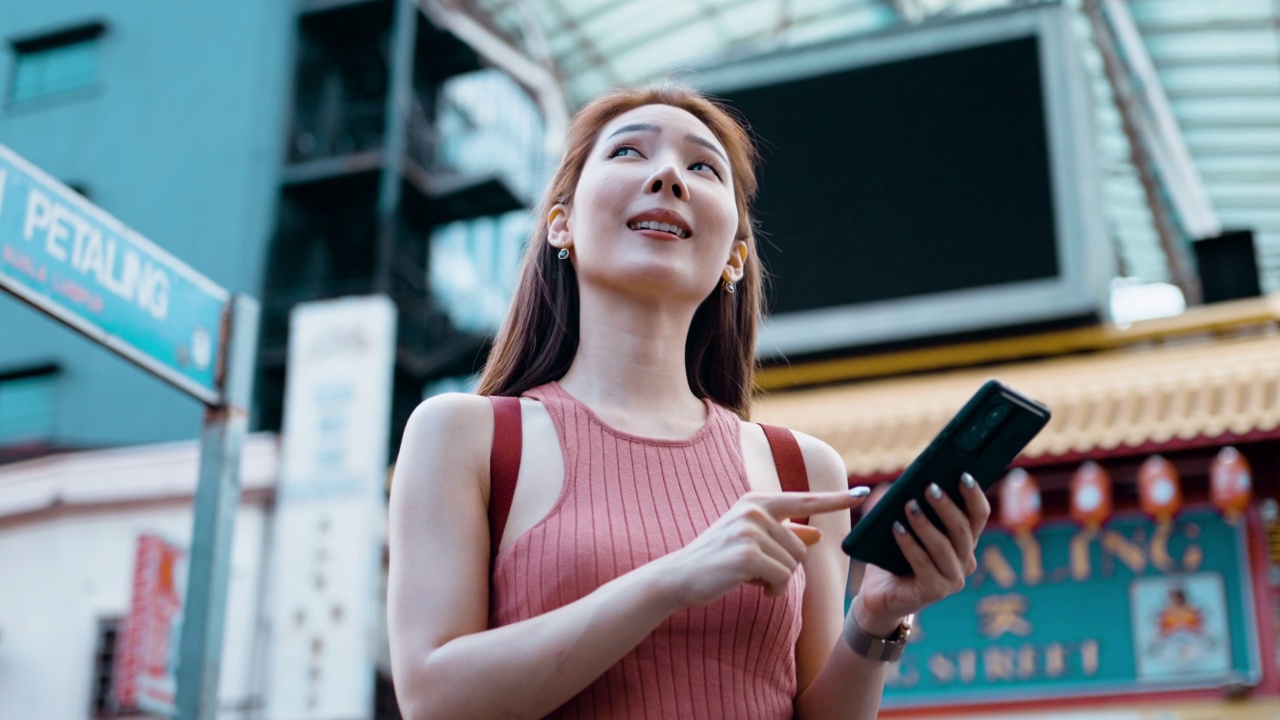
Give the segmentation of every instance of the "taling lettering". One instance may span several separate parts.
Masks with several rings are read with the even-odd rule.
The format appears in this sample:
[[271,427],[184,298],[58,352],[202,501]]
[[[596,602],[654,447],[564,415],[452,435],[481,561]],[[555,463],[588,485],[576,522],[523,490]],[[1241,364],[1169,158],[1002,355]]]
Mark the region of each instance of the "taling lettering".
[[167,318],[170,282],[167,271],[145,258],[135,249],[102,230],[68,207],[35,188],[29,192],[23,238],[30,241],[43,234],[45,251],[51,258],[67,264],[78,273],[95,279],[99,285],[127,303],[133,303],[159,321]]

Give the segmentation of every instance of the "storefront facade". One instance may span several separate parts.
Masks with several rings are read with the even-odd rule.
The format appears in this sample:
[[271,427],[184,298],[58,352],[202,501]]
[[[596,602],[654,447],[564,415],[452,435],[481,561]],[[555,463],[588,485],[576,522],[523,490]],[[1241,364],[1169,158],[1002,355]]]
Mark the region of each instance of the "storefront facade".
[[[1054,419],[1014,465],[1026,471],[1021,501],[999,484],[989,493],[996,513],[977,550],[979,567],[963,592],[927,610],[919,619],[920,631],[889,677],[884,714],[902,717],[970,716],[975,717],[1130,718],[1275,717],[1280,704],[1275,633],[1280,561],[1280,341],[1278,300],[1270,298],[1193,310],[1180,319],[1139,324],[1123,331],[1096,329],[969,345],[939,349],[897,354],[905,366],[933,359],[938,367],[905,377],[874,377],[896,358],[868,358],[843,364],[860,380],[787,391],[776,390],[757,405],[757,420],[791,426],[829,441],[844,456],[852,484],[878,483],[894,478],[986,378],[995,377],[1050,406]],[[787,371],[819,375],[840,370],[829,366]]]

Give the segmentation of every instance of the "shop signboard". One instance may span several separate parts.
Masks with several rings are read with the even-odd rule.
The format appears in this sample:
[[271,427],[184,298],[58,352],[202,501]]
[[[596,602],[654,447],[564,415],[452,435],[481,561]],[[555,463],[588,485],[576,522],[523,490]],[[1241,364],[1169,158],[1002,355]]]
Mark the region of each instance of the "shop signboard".
[[1034,533],[1016,537],[997,529],[987,530],[977,548],[979,567],[964,591],[927,609],[918,619],[918,632],[899,662],[890,667],[884,702],[885,707],[917,707],[1192,689],[1258,681],[1261,671],[1250,574],[1243,525],[1230,523],[1214,510],[1194,508],[1164,523],[1138,514],[1119,516],[1095,531],[1067,521],[1042,524]]
[[227,291],[0,144],[0,289],[9,291],[204,402],[216,403],[221,400],[217,363],[223,348],[223,317],[231,298]]
[[372,716],[382,599],[380,589],[386,513],[385,490],[396,333],[396,307],[382,295],[300,303],[291,313],[280,477],[273,539],[273,602],[264,717],[271,720],[366,720]]
[[186,587],[186,551],[154,534],[144,534],[138,537],[130,611],[123,624],[114,672],[113,694],[117,708],[126,712],[139,711],[160,715],[172,715],[175,710],[179,643],[182,621],[183,593]]

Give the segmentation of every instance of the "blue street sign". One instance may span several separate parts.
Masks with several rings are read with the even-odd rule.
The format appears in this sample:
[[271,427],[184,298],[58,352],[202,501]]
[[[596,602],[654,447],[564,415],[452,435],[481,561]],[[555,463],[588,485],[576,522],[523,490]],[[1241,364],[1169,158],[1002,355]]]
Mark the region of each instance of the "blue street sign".
[[218,364],[225,343],[223,324],[230,297],[224,290],[136,232],[0,144],[0,286],[199,399],[214,406],[222,401]]

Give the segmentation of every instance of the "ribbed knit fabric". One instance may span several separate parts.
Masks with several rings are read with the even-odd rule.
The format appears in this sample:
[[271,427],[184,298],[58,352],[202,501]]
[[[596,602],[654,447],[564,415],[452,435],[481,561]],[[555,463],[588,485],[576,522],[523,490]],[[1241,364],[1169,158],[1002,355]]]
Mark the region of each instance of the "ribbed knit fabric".
[[[547,516],[498,555],[495,561],[491,626],[501,626],[543,614],[585,596],[605,582],[690,543],[749,490],[739,444],[739,419],[731,412],[708,401],[708,421],[694,436],[683,440],[646,439],[611,428],[554,382],[526,392],[543,403],[557,427],[566,472],[561,495]],[[796,687],[795,646],[800,631],[804,568],[797,570],[785,595],[770,599],[759,586],[744,585],[706,608],[678,611],[589,687],[550,715],[554,718],[791,718]]]

